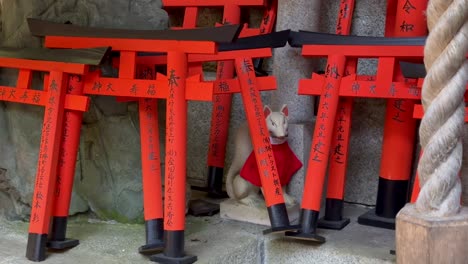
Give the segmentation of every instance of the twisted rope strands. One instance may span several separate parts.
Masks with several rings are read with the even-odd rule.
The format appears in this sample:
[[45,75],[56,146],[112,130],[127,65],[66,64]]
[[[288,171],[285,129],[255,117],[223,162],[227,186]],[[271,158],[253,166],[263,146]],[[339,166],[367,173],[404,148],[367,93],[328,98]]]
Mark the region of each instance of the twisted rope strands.
[[424,151],[418,166],[421,190],[415,207],[422,213],[433,216],[449,216],[457,213],[460,207],[461,185],[459,174],[461,167],[463,150],[462,145],[463,130],[465,113],[465,105],[463,96],[468,78],[468,63],[465,56],[468,50],[468,0],[430,0],[427,9],[427,16],[429,32],[424,51],[424,61],[427,72],[422,91],[422,101],[425,112],[420,128],[420,135],[421,145]]

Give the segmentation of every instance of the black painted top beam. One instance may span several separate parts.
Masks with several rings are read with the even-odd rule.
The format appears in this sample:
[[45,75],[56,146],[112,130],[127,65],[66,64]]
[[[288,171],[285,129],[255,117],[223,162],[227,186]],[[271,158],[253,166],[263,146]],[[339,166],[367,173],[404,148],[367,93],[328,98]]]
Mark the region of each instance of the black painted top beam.
[[[218,46],[218,51],[223,51],[246,50],[250,49],[271,48],[277,48],[284,47],[287,43],[290,32],[290,30],[286,30],[282,31],[266,34],[258,35],[249,37],[239,38],[234,42],[230,43],[220,43]],[[138,52],[138,56],[151,56],[164,55],[164,53]]]
[[238,38],[235,42],[231,43],[223,43],[219,45],[218,50],[219,51],[245,50],[247,49],[270,48],[277,48],[284,47],[288,41],[289,36],[290,34],[290,30],[285,30],[283,31],[275,32],[267,34],[263,34],[249,37],[242,38]]
[[103,38],[147,39],[158,40],[175,40],[198,41],[211,41],[221,43],[228,43],[236,40],[239,35],[242,28],[240,25],[227,25],[220,27],[190,29],[174,30],[135,30],[87,27],[69,24],[56,23],[37,19],[28,18],[28,23],[30,31],[32,35],[41,37],[48,36],[88,37]]
[[88,49],[58,49],[36,48],[14,48],[0,47],[0,58],[12,58],[21,59],[36,60],[47,61],[82,64],[91,65],[97,66],[101,64],[107,54],[111,49],[108,47],[104,47]]
[[288,43],[293,47],[301,47],[304,45],[368,45],[391,46],[424,46],[427,37],[383,37],[361,36],[341,35],[303,31],[296,32],[292,31]]

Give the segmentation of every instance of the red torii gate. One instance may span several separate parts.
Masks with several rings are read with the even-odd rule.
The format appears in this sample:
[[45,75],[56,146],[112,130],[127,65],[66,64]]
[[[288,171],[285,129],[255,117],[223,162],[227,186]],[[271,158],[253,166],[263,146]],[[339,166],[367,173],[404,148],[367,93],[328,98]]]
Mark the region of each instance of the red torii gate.
[[[271,48],[282,47],[286,44],[289,34],[289,30],[239,39],[235,43],[229,44],[220,44],[219,49],[221,51],[214,55],[192,54],[188,56],[188,61],[192,68],[201,68],[202,63],[207,62],[213,62],[234,63],[235,58],[266,58],[272,56]],[[215,89],[213,94],[214,100],[214,104],[219,103],[219,96],[229,95],[230,96],[234,93],[241,92],[239,80],[228,78],[219,78],[213,82]],[[137,65],[144,65],[148,68],[155,68],[155,66],[164,65],[167,63],[167,57],[163,55],[155,55],[146,54],[137,57]],[[219,210],[219,205],[197,200],[194,206],[190,206],[189,212],[195,215],[199,215],[206,214],[211,215]],[[260,77],[256,77],[256,90],[263,91],[276,89],[276,79],[272,76],[264,76]],[[218,105],[215,111],[220,112],[230,111],[224,105]],[[219,127],[215,127],[212,131],[212,135],[218,135],[223,133]],[[222,115],[218,113],[215,115],[217,124],[223,122]],[[203,204],[199,210],[197,204]]]
[[[419,99],[420,92],[417,85],[417,80],[403,79],[401,75],[398,60],[407,59],[420,60],[422,54],[424,39],[393,38],[394,44],[390,39],[366,37],[354,37],[335,36],[328,34],[301,33],[292,38],[291,45],[301,46],[297,43],[303,41],[303,56],[328,56],[335,59],[339,57],[344,60],[332,66],[330,60],[327,68],[326,79],[317,74],[310,80],[301,80],[299,93],[321,95],[320,107],[317,119],[304,194],[301,230],[296,233],[289,233],[288,235],[302,239],[309,239],[324,243],[324,238],[316,235],[317,221],[327,161],[329,156],[333,124],[337,113],[339,97],[344,96],[352,97],[383,98],[395,99],[389,106],[395,109],[388,111],[387,116],[391,113],[390,119],[401,121],[403,115],[407,116],[409,111],[404,105],[404,99]],[[344,63],[345,59],[370,58],[379,58],[378,70],[376,76],[358,76],[352,73],[344,78]],[[344,186],[344,170],[341,170],[341,175],[331,174],[331,184],[336,182],[337,186],[332,186],[331,190],[338,190],[336,198],[328,193],[327,198],[335,198],[342,202]],[[345,133],[344,126],[338,124],[335,130],[333,140],[347,140],[339,133]],[[390,18],[392,26],[397,24],[405,15]],[[343,115],[343,121],[350,121],[350,111],[346,111]],[[403,199],[403,205],[407,195],[402,195],[398,200]],[[339,212],[337,221],[341,220],[341,212]],[[405,148],[407,152],[411,157],[412,152]],[[390,133],[389,129],[387,126],[385,133]],[[395,6],[393,10],[396,11],[396,3],[392,1]],[[404,162],[411,164],[411,159]],[[336,154],[347,154],[340,151]],[[407,188],[401,188],[404,193]],[[416,7],[420,9],[419,2]],[[408,166],[403,166],[403,171]],[[413,5],[411,9],[417,9]],[[337,182],[336,176],[340,178]],[[344,43],[338,46],[337,43]],[[336,158],[333,152],[332,157]],[[402,3],[398,3],[400,8]],[[313,43],[318,45],[308,45]],[[390,203],[394,201],[385,201]]]
[[[19,103],[44,106],[45,111],[38,160],[38,164],[32,204],[29,232],[26,255],[29,260],[40,261],[45,259],[46,244],[53,248],[58,234],[55,233],[53,227],[51,236],[48,241],[48,236],[51,216],[65,208],[53,201],[64,195],[71,195],[70,179],[63,173],[68,165],[63,161],[69,156],[61,150],[69,143],[68,134],[68,127],[63,125],[65,120],[69,120],[75,116],[79,116],[89,108],[89,98],[81,95],[79,88],[76,84],[88,71],[90,65],[99,65],[107,52],[107,48],[71,50],[27,49],[10,49],[2,48],[0,52],[0,67],[19,69],[18,79],[15,87],[0,86],[0,100]],[[33,71],[46,72],[43,90],[34,90],[31,86]],[[70,247],[77,245],[79,241],[75,240],[67,242]],[[51,226],[56,226],[55,217]],[[65,211],[68,215],[68,206]]]
[[[185,8],[182,27],[173,27],[173,29],[182,29],[195,28],[197,25],[198,12],[201,7],[223,7],[223,16],[221,24],[215,24],[218,26],[222,24],[240,24],[241,12],[241,7],[265,7],[262,21],[259,28],[249,28],[246,23],[241,32],[240,37],[248,37],[272,32],[276,16],[277,6],[277,0],[252,0],[248,1],[242,0],[202,0],[198,1],[186,0],[163,0],[163,5],[165,9],[170,10],[173,8]],[[207,192],[209,197],[218,198],[228,197],[222,189],[226,146],[228,136],[230,112],[231,113],[232,95],[228,93],[226,94],[215,94],[211,122],[211,131],[209,141],[207,163],[208,167],[206,188],[196,188]],[[234,75],[234,61],[219,61],[217,65],[217,72],[216,77],[218,80],[225,79],[232,79]],[[197,70],[201,72],[202,65],[198,63]]]
[[[213,41],[229,42],[235,39],[240,30],[240,26],[228,26],[217,29],[203,30],[168,31],[135,31],[112,29],[99,29],[59,24],[29,19],[29,25],[33,35],[45,36],[45,46],[56,48],[78,48],[93,47],[105,45],[120,53],[119,78],[101,78],[99,72],[90,73],[86,78],[83,92],[87,94],[119,96],[139,98],[139,103],[142,150],[142,165],[146,234],[146,244],[140,248],[140,253],[164,248],[164,254],[153,256],[152,259],[166,261],[196,261],[196,256],[185,256],[184,247],[186,139],[187,100],[211,100],[212,84],[200,82],[200,76],[187,76],[187,53],[204,54],[216,54],[217,44]],[[168,52],[167,77],[161,75],[155,80],[135,80],[136,56],[137,52]],[[159,158],[159,143],[158,136],[156,98],[167,98],[166,172],[165,209],[163,211]],[[164,233],[165,244],[161,239]],[[79,130],[75,132],[79,135]]]
[[[188,57],[188,62],[197,68],[202,62],[223,61],[232,61],[241,58],[250,65],[252,65],[252,58],[262,58],[271,57],[272,53],[271,48],[278,47],[282,47],[286,44],[290,31],[284,31],[239,39],[235,43],[227,44],[220,44],[219,49],[221,51],[214,55],[196,54],[190,54]],[[254,109],[262,109],[261,101],[259,101],[251,91],[248,94],[244,87],[250,85],[252,81],[244,83],[238,79],[220,79],[209,82],[214,84],[214,95],[220,95],[231,94],[241,92],[248,120],[252,116],[259,117],[259,113]],[[275,206],[271,193],[267,193],[267,206],[273,208],[270,213],[271,224],[272,228],[264,231],[263,233],[278,232],[294,228],[289,225],[289,220],[286,213],[282,211],[282,205]],[[167,63],[167,56],[146,54],[137,57],[137,65],[146,65],[152,68],[156,65],[163,65]],[[264,76],[262,77],[255,77],[255,88],[256,92],[276,89],[276,80],[274,76]],[[265,167],[265,160],[271,163],[269,152],[272,147],[260,145],[258,151],[261,155],[257,154],[259,161],[263,164],[260,168]],[[273,179],[268,179],[263,181],[266,189],[276,192],[274,197],[279,196],[278,182]],[[249,121],[250,133],[257,138],[260,131],[265,131],[257,129],[258,123]],[[276,165],[269,168],[263,168],[262,174],[269,170],[276,175]],[[251,101],[255,103],[253,110],[250,105],[245,103]],[[237,67],[236,72],[238,76],[243,75]],[[266,138],[262,138],[263,144],[266,144]]]

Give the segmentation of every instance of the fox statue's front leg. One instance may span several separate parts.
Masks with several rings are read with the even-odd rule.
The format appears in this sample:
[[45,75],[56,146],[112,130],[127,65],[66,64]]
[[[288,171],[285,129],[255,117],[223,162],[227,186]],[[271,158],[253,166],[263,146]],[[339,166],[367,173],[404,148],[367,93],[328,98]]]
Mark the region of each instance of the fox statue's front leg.
[[260,202],[261,200],[258,194],[260,188],[252,184],[244,179],[239,175],[236,175],[233,181],[233,189],[235,198],[236,198],[239,202],[249,206],[254,206]]

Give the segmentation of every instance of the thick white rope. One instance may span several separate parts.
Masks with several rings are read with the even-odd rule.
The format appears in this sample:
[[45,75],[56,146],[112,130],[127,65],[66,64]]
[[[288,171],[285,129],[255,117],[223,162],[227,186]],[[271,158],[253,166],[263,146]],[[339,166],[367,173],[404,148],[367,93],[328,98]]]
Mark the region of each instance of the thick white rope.
[[425,112],[419,131],[421,144],[423,151],[418,167],[421,190],[415,206],[422,213],[429,216],[448,216],[458,213],[460,207],[461,185],[459,174],[462,163],[463,148],[462,144],[465,110],[464,95],[468,78],[468,63],[466,56],[468,49],[468,0],[430,0],[427,9],[427,20],[429,33],[424,50],[424,61],[427,72],[422,90],[422,101]]

